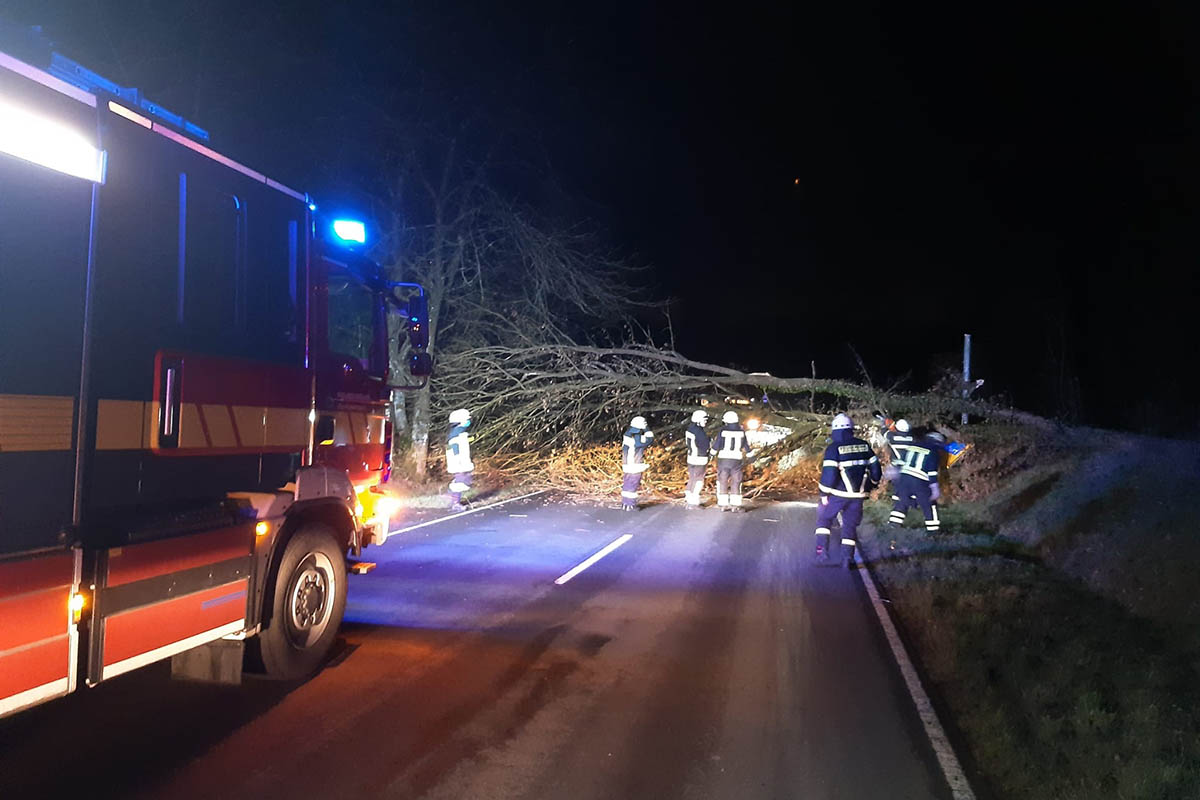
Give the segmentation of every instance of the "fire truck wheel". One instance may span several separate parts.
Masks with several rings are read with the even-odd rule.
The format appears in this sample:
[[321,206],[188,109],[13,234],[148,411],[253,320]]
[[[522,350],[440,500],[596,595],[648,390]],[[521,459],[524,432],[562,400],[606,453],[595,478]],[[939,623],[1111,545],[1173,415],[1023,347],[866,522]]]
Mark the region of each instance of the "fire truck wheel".
[[256,639],[259,659],[267,676],[283,679],[305,678],[320,667],[334,643],[345,609],[347,589],[345,558],[330,530],[324,526],[313,524],[300,529],[288,543],[274,577],[274,589],[270,621]]

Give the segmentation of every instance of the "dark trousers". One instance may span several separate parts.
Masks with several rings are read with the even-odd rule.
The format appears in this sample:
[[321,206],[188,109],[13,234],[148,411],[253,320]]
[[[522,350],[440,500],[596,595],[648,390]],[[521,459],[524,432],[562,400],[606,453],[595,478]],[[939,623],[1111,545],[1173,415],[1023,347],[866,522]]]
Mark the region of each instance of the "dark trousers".
[[857,529],[862,520],[864,499],[858,498],[846,498],[829,495],[822,495],[818,509],[815,533],[817,548],[830,552],[831,526],[836,518],[841,514],[841,537],[842,553],[845,558],[852,559],[856,543]]
[[621,497],[622,495],[622,505],[633,507],[637,506],[640,485],[642,478],[642,472],[626,472],[623,479]]
[[464,473],[455,473],[449,486],[449,491],[452,502],[456,504],[460,502],[463,494],[469,489],[472,484],[472,472],[466,472]]
[[931,499],[930,483],[910,475],[901,474],[894,484],[895,501],[893,509],[889,517],[889,523],[898,525],[902,524],[909,509],[919,506],[924,516],[926,533],[937,533],[940,529],[940,521],[936,502]]
[[727,506],[740,507],[742,503],[741,487],[743,466],[742,460],[717,458],[717,494],[718,506]]
[[701,494],[703,489],[707,465],[687,465],[688,479],[685,491],[685,498],[687,505],[701,505]]

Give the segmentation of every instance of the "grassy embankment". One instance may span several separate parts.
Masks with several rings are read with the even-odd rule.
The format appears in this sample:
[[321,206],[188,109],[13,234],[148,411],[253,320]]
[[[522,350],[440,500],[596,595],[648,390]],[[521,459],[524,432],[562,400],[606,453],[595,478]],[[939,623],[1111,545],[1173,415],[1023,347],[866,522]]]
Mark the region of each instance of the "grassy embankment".
[[982,778],[982,795],[1019,800],[1067,800],[1101,798],[1200,798],[1200,638],[1193,572],[1185,562],[1195,557],[1200,531],[1186,497],[1172,492],[1184,483],[1164,480],[1159,457],[1147,457],[1127,441],[1057,449],[1009,432],[988,444],[980,441],[975,465],[965,461],[953,484],[957,500],[943,509],[943,534],[930,539],[917,527],[896,531],[883,526],[890,503],[870,503],[862,539],[865,553],[923,668],[964,739],[967,758]]

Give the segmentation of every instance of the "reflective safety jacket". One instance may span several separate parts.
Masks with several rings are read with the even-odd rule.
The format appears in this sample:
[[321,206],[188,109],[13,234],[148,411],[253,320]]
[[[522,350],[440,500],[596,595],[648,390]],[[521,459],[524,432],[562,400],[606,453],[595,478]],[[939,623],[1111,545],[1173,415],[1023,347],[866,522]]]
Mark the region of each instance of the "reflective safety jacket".
[[749,452],[750,448],[748,442],[746,433],[739,423],[729,423],[724,425],[713,440],[712,446],[718,460],[727,459],[742,461]]
[[893,430],[888,432],[885,437],[887,443],[891,452],[892,459],[892,463],[898,466],[904,459],[904,455],[907,445],[914,443],[917,440],[910,434],[902,433]]
[[652,431],[630,427],[624,434],[622,449],[622,468],[625,473],[637,473],[645,471],[648,467],[644,460],[644,450],[652,442],[653,436]]
[[868,492],[878,484],[882,476],[879,460],[867,442],[853,436],[851,430],[838,430],[833,432],[833,443],[826,448],[819,485],[820,492],[838,497],[857,499],[865,498]]
[[936,483],[938,479],[938,470],[943,446],[937,441],[925,437],[919,438],[898,435],[888,440],[893,453],[892,464],[899,468],[901,473],[925,482]]
[[456,425],[449,432],[446,449],[446,471],[451,474],[458,474],[471,472],[475,469],[470,457],[470,445],[466,426]]
[[692,466],[703,466],[708,463],[711,446],[710,438],[704,428],[693,421],[685,431],[685,437],[688,449],[687,456],[687,465]]

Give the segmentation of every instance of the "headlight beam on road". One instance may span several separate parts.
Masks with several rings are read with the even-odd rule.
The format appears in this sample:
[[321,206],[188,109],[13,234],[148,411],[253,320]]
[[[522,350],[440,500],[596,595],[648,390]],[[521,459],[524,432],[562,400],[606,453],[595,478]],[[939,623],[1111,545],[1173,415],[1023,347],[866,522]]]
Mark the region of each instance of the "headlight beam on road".
[[584,561],[577,565],[554,581],[555,584],[562,585],[597,562],[601,559],[621,546],[632,538],[632,534],[624,534]]

